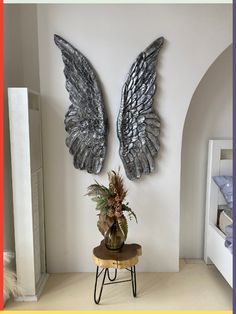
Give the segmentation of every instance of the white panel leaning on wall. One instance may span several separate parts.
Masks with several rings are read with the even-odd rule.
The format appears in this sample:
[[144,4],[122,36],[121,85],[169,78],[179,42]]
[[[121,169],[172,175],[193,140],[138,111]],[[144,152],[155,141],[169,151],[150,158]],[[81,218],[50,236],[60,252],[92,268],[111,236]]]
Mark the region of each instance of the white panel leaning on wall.
[[42,141],[41,140],[41,122],[40,99],[38,94],[25,88],[8,88],[9,110],[10,137],[12,168],[13,205],[16,260],[16,271],[18,284],[22,287],[23,295],[16,298],[22,301],[37,301],[41,293],[48,276],[46,272],[45,247],[44,210],[43,183]]

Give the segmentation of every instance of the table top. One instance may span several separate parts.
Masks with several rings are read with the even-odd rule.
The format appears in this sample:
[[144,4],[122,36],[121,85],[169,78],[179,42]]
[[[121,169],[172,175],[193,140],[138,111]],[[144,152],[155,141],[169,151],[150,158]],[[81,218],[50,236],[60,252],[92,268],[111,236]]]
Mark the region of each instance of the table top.
[[100,245],[94,248],[93,251],[93,259],[96,265],[105,268],[126,268],[131,267],[137,264],[138,262],[138,256],[142,256],[142,249],[140,245],[138,244],[124,244],[122,248],[118,252],[110,250],[107,249],[105,245],[103,240],[100,244]]

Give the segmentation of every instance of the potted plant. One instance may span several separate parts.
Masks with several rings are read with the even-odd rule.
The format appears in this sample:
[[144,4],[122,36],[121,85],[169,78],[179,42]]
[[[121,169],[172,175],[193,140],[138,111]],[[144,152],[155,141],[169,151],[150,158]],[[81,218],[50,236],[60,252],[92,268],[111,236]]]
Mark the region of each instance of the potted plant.
[[88,191],[87,195],[91,197],[96,203],[96,210],[99,211],[98,216],[99,216],[97,224],[99,230],[104,237],[105,244],[108,249],[113,250],[119,250],[123,245],[127,237],[128,229],[127,219],[124,214],[126,213],[130,219],[135,218],[137,223],[137,219],[135,214],[129,206],[128,208],[128,203],[124,203],[125,198],[127,194],[127,190],[124,189],[123,180],[120,174],[112,170],[112,171],[108,173],[109,184],[108,188],[103,185],[99,184],[96,180],[94,185],[93,184],[88,187]]

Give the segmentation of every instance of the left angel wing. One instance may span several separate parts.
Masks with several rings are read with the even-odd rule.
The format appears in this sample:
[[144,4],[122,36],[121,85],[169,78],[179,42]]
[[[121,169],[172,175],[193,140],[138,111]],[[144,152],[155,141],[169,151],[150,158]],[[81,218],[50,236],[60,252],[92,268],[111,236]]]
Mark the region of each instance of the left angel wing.
[[157,156],[160,145],[158,140],[160,129],[160,120],[158,116],[154,111],[152,107],[154,96],[156,89],[156,63],[159,52],[164,42],[164,38],[161,37],[156,40],[142,52],[140,53],[131,67],[126,81],[123,87],[121,104],[117,122],[117,132],[120,143],[120,147],[119,152],[128,178],[132,180],[136,178],[140,178],[142,174],[149,174],[155,169],[154,158]]
[[69,43],[58,35],[54,35],[54,41],[61,51],[64,64],[65,65],[64,72],[66,79],[66,86],[71,104],[65,116],[65,129],[68,134],[66,142],[70,152],[74,157],[74,164],[75,168],[84,169],[91,173],[98,174],[102,169],[106,151],[106,140],[108,128],[107,116],[105,110],[104,102],[100,85],[94,69],[86,57]]

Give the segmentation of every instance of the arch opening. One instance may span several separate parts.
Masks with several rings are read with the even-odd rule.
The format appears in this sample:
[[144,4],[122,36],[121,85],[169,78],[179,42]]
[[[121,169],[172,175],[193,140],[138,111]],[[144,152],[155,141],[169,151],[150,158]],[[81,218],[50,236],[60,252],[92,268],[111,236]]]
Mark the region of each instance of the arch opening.
[[181,179],[180,202],[180,257],[185,258],[203,258],[204,238],[205,202],[208,142],[209,139],[225,139],[232,138],[232,44],[213,62],[201,80],[195,91],[191,100],[185,120],[182,139],[181,164]]

